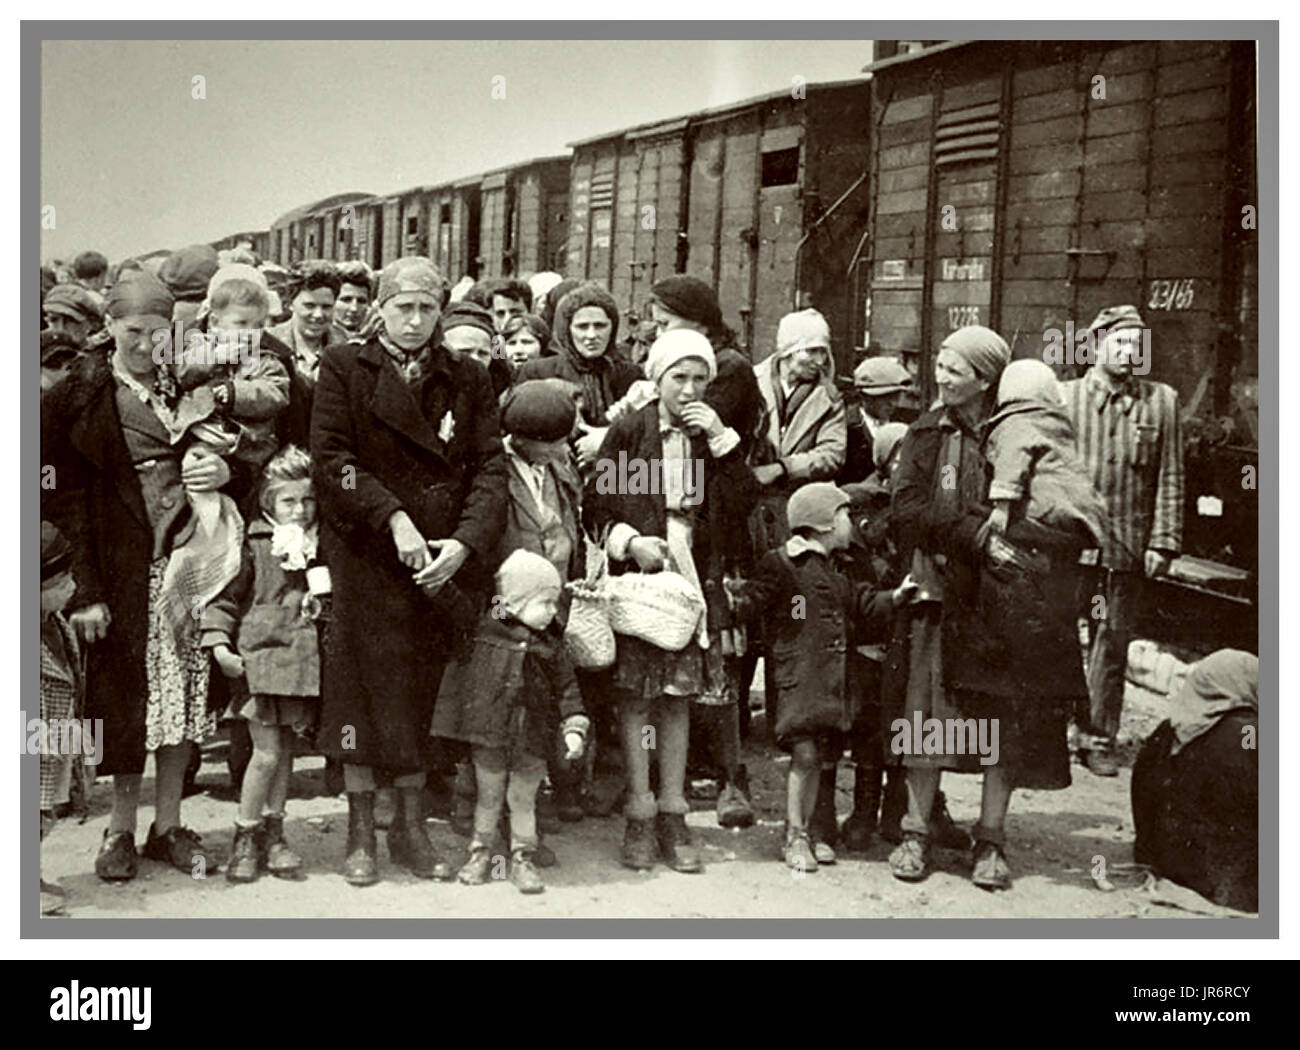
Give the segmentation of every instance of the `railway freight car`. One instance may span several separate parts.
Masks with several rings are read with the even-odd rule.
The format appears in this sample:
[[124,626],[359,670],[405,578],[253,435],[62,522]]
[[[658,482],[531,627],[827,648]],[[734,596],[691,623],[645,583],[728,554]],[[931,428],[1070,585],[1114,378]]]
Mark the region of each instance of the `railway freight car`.
[[351,214],[341,210],[348,206],[355,209],[373,198],[369,193],[349,192],[335,195],[293,210],[278,218],[270,227],[268,257],[283,266],[288,267],[307,259],[338,258],[339,230],[337,225],[340,214]]
[[[1257,250],[1250,214],[1255,202],[1255,48],[1251,41],[950,42],[883,59],[867,67],[873,78],[873,166],[870,246],[855,289],[862,340],[871,353],[896,353],[919,379],[923,402],[933,396],[932,355],[948,331],[969,323],[988,324],[1013,343],[1016,357],[1040,356],[1058,332],[1068,342],[1106,305],[1134,303],[1151,332],[1150,376],[1178,389],[1188,441],[1185,551],[1253,571],[1256,565],[1257,510],[1254,487],[1243,487],[1243,467],[1257,463]],[[1243,592],[1246,581],[1229,573],[1228,588]],[[1059,369],[1065,377],[1081,373],[1067,358]]]
[[779,317],[797,307],[815,305],[831,322],[838,365],[851,364],[851,301],[846,275],[865,226],[869,176],[869,84],[865,79],[806,85],[797,77],[791,89],[673,119],[614,132],[573,143],[567,275],[604,281],[625,310],[642,310],[655,280],[684,271],[710,282],[717,289],[724,315],[755,362],[772,353]]

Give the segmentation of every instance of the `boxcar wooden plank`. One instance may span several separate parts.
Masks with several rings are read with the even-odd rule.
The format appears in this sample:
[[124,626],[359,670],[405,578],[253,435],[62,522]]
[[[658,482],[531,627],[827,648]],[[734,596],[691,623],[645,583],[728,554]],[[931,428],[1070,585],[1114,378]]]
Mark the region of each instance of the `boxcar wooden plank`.
[[882,120],[882,126],[904,123],[931,114],[933,99],[930,94],[919,94],[911,96],[892,99],[889,104]]
[[1009,259],[1018,250],[1022,255],[1049,252],[1054,253],[1063,252],[1072,243],[1073,227],[1066,225],[1038,227],[1021,226],[1017,228],[1009,223],[1006,234],[1006,253]]
[[1127,219],[1142,219],[1146,213],[1146,194],[1138,190],[1126,190],[1117,192],[1090,193],[1083,196],[1082,220],[1086,222],[1101,221],[1113,221]]
[[1159,62],[1167,65],[1196,60],[1209,64],[1226,59],[1227,53],[1227,43],[1220,41],[1167,40],[1159,42]]
[[893,124],[882,128],[880,132],[880,145],[884,148],[924,141],[928,141],[931,129],[931,120],[927,117],[902,123]]
[[1105,75],[1105,99],[1091,99],[1093,86],[1090,78],[1086,89],[1089,93],[1090,105],[1095,108],[1104,105],[1120,105],[1148,99],[1154,94],[1155,74],[1150,68],[1128,73],[1117,73]]
[[1011,149],[1008,159],[1008,171],[1012,176],[1053,172],[1066,168],[1077,168],[1082,161],[1083,153],[1081,144],[1076,142],[1053,145]]
[[1158,127],[1188,124],[1223,117],[1227,111],[1227,87],[1213,87],[1207,89],[1160,97],[1156,102],[1156,123]]
[[[945,230],[942,224],[938,227],[939,232],[950,234],[964,230],[969,232],[989,230],[993,229],[993,206],[971,206],[955,207],[955,219],[957,230],[951,231]],[[940,190],[938,203],[942,217],[943,206],[949,203],[944,197],[944,192]]]
[[1222,214],[1224,199],[1222,184],[1216,181],[1180,186],[1153,186],[1151,193],[1150,214],[1153,218],[1166,217],[1186,217],[1191,216],[1216,219]]
[[1085,71],[1090,78],[1095,72],[1107,75],[1126,72],[1155,65],[1157,52],[1155,42],[1138,42],[1122,46],[1112,47],[1100,53],[1095,70],[1088,70],[1084,62]]
[[928,182],[930,168],[928,164],[920,164],[910,167],[881,172],[878,179],[878,192],[882,194],[925,187]]
[[1157,70],[1157,93],[1161,96],[1165,96],[1228,84],[1229,68],[1225,61],[1206,61],[1198,59],[1174,64],[1162,64]]
[[[990,301],[991,281],[952,281],[936,280],[933,284],[932,296],[934,305],[938,307],[959,304],[986,304]],[[991,267],[991,259],[985,259],[986,273]]]
[[1070,90],[1064,90],[1014,99],[1012,115],[1016,124],[1047,120],[1083,112],[1083,96]]
[[945,113],[972,106],[999,100],[1001,93],[1001,80],[1000,73],[965,83],[945,83],[942,100],[941,111]]
[[1067,276],[1069,264],[1068,258],[1063,251],[1040,254],[1020,255],[1018,263],[1011,255],[1004,258],[1002,273],[1004,280],[1029,279],[1063,279]]
[[879,167],[881,171],[892,169],[904,168],[924,163],[928,164],[930,157],[930,144],[928,140],[919,143],[882,149],[879,154]]
[[919,328],[921,320],[920,300],[919,295],[913,303],[880,303],[873,298],[872,311],[873,335],[877,325],[901,329],[912,328]]
[[991,230],[979,230],[966,229],[955,232],[937,232],[935,239],[935,257],[965,257],[986,255],[991,253],[993,236]]
[[1143,189],[1146,184],[1146,170],[1142,165],[1129,164],[1087,164],[1083,170],[1083,185],[1085,193],[1106,193],[1124,190]]
[[[1152,219],[1146,223],[1148,243],[1150,247],[1165,247],[1186,246],[1199,247],[1204,246],[1207,233],[1205,220],[1198,218],[1171,218]],[[1217,237],[1219,231],[1213,228],[1211,235]]]
[[1069,63],[1056,62],[1036,68],[1017,69],[1013,81],[1013,96],[1017,98],[1031,95],[1042,94],[1073,89],[1076,85],[1076,75],[1073,65]]
[[1029,122],[1016,120],[1010,132],[1013,150],[1042,145],[1073,142],[1082,137],[1083,124],[1082,113],[1056,118]]
[[1019,201],[1009,196],[1007,211],[1008,227],[1013,226],[1018,220],[1023,226],[1030,227],[1058,226],[1072,224],[1075,220],[1075,201],[1069,198],[1028,201]]
[[1144,102],[1121,105],[1115,105],[1109,101],[1095,102],[1090,103],[1086,125],[1089,139],[1105,136],[1144,131],[1148,127],[1150,103]]
[[943,198],[943,203],[959,207],[972,204],[992,204],[995,198],[995,185],[992,179],[987,179],[976,182],[952,183],[945,178],[940,192]]
[[1182,247],[1169,248],[1157,247],[1148,252],[1148,272],[1154,274],[1177,275],[1181,277],[1202,278],[1213,278],[1219,276],[1221,264],[1221,250],[1217,247]]
[[924,209],[927,201],[928,191],[925,187],[920,189],[880,194],[877,203],[877,213],[881,215],[920,211]]
[[1017,202],[1056,198],[1074,198],[1079,194],[1082,183],[1082,176],[1076,168],[1035,175],[1009,177],[1007,185],[1008,200]]
[[1153,157],[1151,164],[1151,184],[1171,186],[1202,183],[1221,180],[1224,176],[1225,158],[1221,152],[1196,152],[1164,157]]
[[1062,282],[1058,280],[1018,279],[1009,279],[1004,281],[1002,289],[1003,303],[1009,306],[1055,303],[1062,298]]
[[1148,138],[1145,132],[1094,137],[1090,134],[1084,145],[1084,162],[1087,166],[1119,163],[1126,164],[1140,164],[1146,160],[1148,149]]
[[917,212],[908,214],[890,215],[878,215],[876,219],[876,236],[881,237],[907,237],[914,233],[918,239],[918,245],[924,236],[926,225],[926,217],[924,213]]
[[892,237],[878,237],[873,241],[871,255],[875,260],[898,259],[908,260],[921,258],[922,247],[919,238],[915,241],[908,237]]
[[1170,127],[1157,127],[1152,137],[1153,155],[1165,158],[1172,154],[1213,152],[1225,149],[1227,142],[1227,127],[1222,120],[1189,123]]

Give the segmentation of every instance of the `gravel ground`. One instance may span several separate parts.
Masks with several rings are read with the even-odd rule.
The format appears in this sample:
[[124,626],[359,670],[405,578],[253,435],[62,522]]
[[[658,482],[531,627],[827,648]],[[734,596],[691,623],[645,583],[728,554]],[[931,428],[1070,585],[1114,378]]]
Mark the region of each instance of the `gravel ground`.
[[[140,874],[132,883],[112,885],[97,880],[92,864],[111,806],[111,780],[95,782],[89,820],[60,822],[43,847],[43,875],[65,887],[69,917],[855,917],[1184,917],[1198,912],[1164,906],[1143,886],[1143,871],[1131,867],[1133,831],[1129,803],[1131,744],[1119,778],[1099,778],[1075,764],[1071,789],[1057,792],[1016,791],[1008,820],[1008,853],[1016,884],[1010,892],[990,894],[971,885],[969,855],[938,851],[936,871],[922,884],[898,883],[887,871],[888,844],[877,841],[869,852],[799,877],[779,863],[784,780],[788,759],[759,741],[766,737],[759,717],[747,751],[759,822],[751,830],[731,831],[718,828],[710,802],[701,799],[689,819],[708,865],[703,874],[683,875],[662,867],[640,874],[620,867],[621,818],[586,819],[546,838],[559,857],[557,866],[542,873],[548,889],[538,896],[522,896],[508,881],[473,887],[422,881],[390,865],[380,831],[381,883],[361,890],[347,885],[338,872],[346,836],[346,801],[323,793],[323,761],[300,757],[295,767],[285,834],[305,860],[305,877],[295,882],[266,877],[251,885],[230,885],[221,874],[201,880],[156,862],[141,860]],[[184,821],[225,859],[236,809],[223,761],[206,760],[197,782],[204,791],[184,803]],[[1164,697],[1130,685],[1122,739],[1139,740],[1163,718]],[[948,774],[942,782],[954,820],[969,827],[978,818],[979,777]],[[434,844],[458,864],[466,843],[445,821],[429,820]],[[836,807],[842,820],[851,808],[851,769],[842,763]],[[1101,890],[1090,877],[1096,856],[1104,857],[1112,890]],[[139,845],[150,820],[152,779],[143,788]]]

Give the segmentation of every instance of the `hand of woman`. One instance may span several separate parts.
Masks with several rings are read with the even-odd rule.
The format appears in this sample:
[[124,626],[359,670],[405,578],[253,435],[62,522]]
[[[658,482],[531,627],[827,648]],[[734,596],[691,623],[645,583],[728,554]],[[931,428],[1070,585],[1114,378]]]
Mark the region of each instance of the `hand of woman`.
[[1034,566],[1028,556],[1017,546],[1005,540],[997,534],[989,532],[986,543],[985,550],[994,570],[1003,570],[1014,568],[1024,572],[1031,571]]
[[682,409],[681,420],[688,426],[697,428],[710,438],[718,436],[725,430],[725,426],[715,409],[704,401],[696,401],[688,404]]
[[399,510],[393,514],[389,521],[390,530],[399,559],[402,564],[416,572],[425,568],[431,560],[427,543],[405,512]]
[[667,542],[663,538],[648,536],[639,536],[630,541],[628,545],[628,554],[643,572],[653,572],[662,570],[665,566],[668,554]]
[[226,645],[220,645],[213,648],[213,656],[214,660],[224,676],[233,679],[244,676],[245,667],[243,658]]
[[197,455],[192,448],[186,455],[182,463],[181,480],[188,492],[200,492],[213,491],[219,489],[229,481],[231,475],[229,466],[222,457],[213,452],[200,450]]
[[595,462],[600,448],[608,428],[593,428],[581,423],[581,432],[576,442],[577,459],[580,468],[585,468]]
[[428,541],[428,548],[438,552],[437,557],[415,574],[414,582],[425,589],[426,595],[434,593],[454,576],[468,556],[469,550],[461,541],[450,539]]
[[783,464],[778,463],[775,463],[758,466],[753,468],[753,473],[757,481],[763,485],[770,485],[780,478],[784,472]]
[[68,618],[69,623],[87,643],[93,643],[105,637],[111,624],[111,616],[108,606],[103,602],[90,605],[71,613]]

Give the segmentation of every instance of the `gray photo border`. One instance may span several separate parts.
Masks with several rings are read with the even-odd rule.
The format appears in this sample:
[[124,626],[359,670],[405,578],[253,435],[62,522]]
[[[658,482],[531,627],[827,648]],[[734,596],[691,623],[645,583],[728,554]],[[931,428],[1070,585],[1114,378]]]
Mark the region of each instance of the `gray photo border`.
[[[40,922],[37,895],[39,758],[21,756],[19,933],[23,939],[204,938],[793,938],[1015,938],[1168,939],[1173,938],[1276,939],[1279,934],[1279,746],[1276,732],[1262,735],[1260,751],[1260,913],[1252,919],[1171,918],[1137,923],[1123,919],[849,919],[417,919],[81,919],[74,922]],[[802,21],[594,22],[511,22],[512,39],[905,39],[921,35],[945,39],[1249,39],[1257,41],[1260,388],[1272,392],[1265,407],[1261,396],[1259,486],[1261,546],[1259,576],[1261,722],[1276,727],[1279,708],[1279,231],[1274,219],[1279,213],[1279,23],[1275,21],[940,21],[928,22]],[[47,40],[421,39],[438,40],[499,39],[500,22],[155,21],[85,22],[23,21],[20,40],[21,130],[21,258],[39,257],[40,151],[41,44]],[[21,357],[20,463],[33,482],[41,465],[35,354]],[[36,617],[20,613],[20,696],[36,696],[39,688]],[[40,332],[34,267],[22,265],[22,345],[34,345]],[[31,485],[22,488],[19,532],[22,551],[35,552],[39,533],[39,505]],[[35,609],[39,582],[36,559],[24,553],[20,573],[20,610]]]

